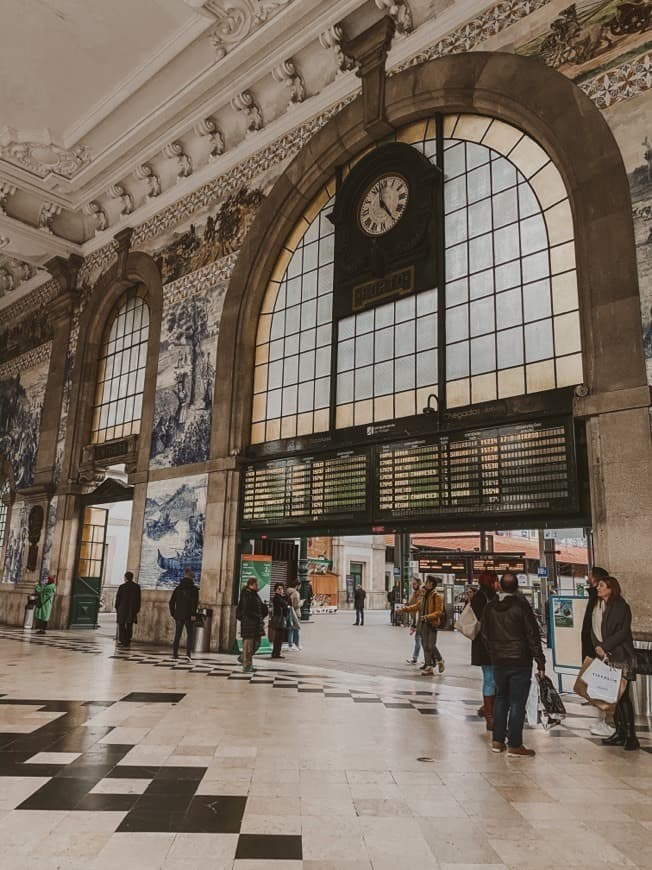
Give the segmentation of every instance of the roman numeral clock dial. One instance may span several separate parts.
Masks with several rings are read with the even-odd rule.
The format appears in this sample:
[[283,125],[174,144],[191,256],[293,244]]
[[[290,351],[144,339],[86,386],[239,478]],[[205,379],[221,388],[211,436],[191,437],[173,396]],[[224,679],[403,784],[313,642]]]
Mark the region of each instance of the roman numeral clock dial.
[[409,186],[407,180],[401,174],[389,173],[380,176],[369,186],[361,198],[358,213],[358,220],[360,228],[369,236],[382,236],[395,227],[405,212],[409,197]]

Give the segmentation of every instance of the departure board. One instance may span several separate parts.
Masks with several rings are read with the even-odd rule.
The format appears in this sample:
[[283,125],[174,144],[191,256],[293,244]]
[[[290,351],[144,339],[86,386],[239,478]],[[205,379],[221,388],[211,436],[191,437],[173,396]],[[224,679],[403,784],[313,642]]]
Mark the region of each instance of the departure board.
[[579,492],[573,420],[567,417],[557,422],[550,421],[509,425],[445,434],[430,435],[393,443],[371,443],[351,450],[275,459],[252,460],[243,470],[242,528],[263,533],[268,529],[319,527],[354,529],[426,528],[437,521],[462,528],[507,517],[568,517],[579,512]]
[[423,516],[485,515],[528,512],[538,514],[570,509],[576,502],[575,468],[572,435],[567,422],[552,425],[532,424],[485,429],[448,437],[383,446],[379,449],[377,463],[378,511],[374,518],[382,521]]
[[369,456],[366,451],[346,451],[334,455],[277,460],[246,468],[244,475],[244,490],[242,520],[242,526],[287,526],[318,521],[349,520],[357,516],[367,517],[369,510],[367,477]]

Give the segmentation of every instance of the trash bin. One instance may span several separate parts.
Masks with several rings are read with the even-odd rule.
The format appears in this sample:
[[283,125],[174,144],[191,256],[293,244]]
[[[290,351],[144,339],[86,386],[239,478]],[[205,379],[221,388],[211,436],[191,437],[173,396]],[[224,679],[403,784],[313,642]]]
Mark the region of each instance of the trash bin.
[[193,652],[198,653],[208,652],[209,648],[211,633],[213,612],[211,608],[199,607],[197,613],[197,618],[194,625]]
[[25,607],[23,628],[29,629],[33,628],[35,607],[39,597],[35,595],[29,595]]
[[[648,652],[647,655],[638,656],[637,678],[631,689],[635,714],[648,717],[652,717],[652,653]],[[652,640],[634,639],[634,646],[636,650],[652,650]]]

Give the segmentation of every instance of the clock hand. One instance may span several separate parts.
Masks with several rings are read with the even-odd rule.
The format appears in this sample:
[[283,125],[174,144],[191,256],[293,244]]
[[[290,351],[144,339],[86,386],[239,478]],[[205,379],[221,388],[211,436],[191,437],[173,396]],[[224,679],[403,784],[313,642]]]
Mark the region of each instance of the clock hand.
[[379,193],[379,202],[380,206],[384,209],[391,219],[395,218],[394,217],[391,211],[385,202],[383,198],[381,193]]

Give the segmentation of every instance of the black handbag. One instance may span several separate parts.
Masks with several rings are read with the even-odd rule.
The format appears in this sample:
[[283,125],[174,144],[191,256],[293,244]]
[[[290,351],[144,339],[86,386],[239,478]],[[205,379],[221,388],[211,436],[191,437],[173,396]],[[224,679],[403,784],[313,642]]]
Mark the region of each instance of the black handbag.
[[541,704],[545,712],[550,719],[559,719],[560,716],[566,716],[566,709],[560,696],[549,677],[544,676],[539,679],[539,689]]
[[636,665],[636,673],[643,675],[652,675],[652,649],[643,649],[637,648],[635,649]]

